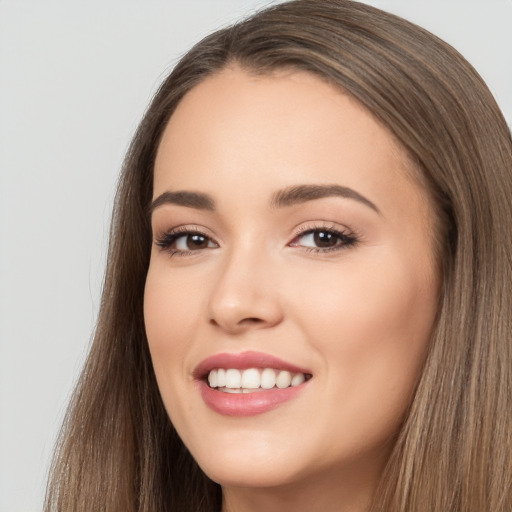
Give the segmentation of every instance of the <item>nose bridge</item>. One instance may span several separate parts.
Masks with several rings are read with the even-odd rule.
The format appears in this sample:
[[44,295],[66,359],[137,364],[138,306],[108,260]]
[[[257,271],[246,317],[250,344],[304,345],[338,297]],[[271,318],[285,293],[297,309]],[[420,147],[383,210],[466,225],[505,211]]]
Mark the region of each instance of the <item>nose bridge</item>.
[[269,327],[278,324],[282,317],[282,313],[275,287],[271,283],[274,272],[272,257],[264,248],[264,244],[256,244],[254,239],[238,243],[226,251],[219,265],[217,278],[210,297],[209,306],[210,322],[229,332],[237,332],[253,328]]

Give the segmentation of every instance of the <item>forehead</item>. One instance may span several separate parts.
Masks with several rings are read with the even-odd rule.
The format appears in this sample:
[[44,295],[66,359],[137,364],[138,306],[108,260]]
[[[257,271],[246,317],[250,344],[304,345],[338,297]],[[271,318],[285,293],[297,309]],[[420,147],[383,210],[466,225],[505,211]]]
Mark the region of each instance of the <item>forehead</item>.
[[[179,167],[178,159],[186,158],[188,165],[192,165],[208,152],[208,158],[228,156],[225,147],[229,146],[231,157],[239,156],[241,160],[254,156],[254,163],[272,160],[276,169],[284,159],[306,162],[331,149],[333,144],[338,147],[338,153],[348,159],[353,152],[347,149],[366,146],[372,146],[372,152],[364,151],[366,159],[388,157],[394,160],[388,171],[403,173],[409,166],[405,153],[390,132],[377,122],[373,115],[350,96],[319,78],[309,73],[292,70],[284,70],[267,75],[255,74],[236,67],[226,69],[208,78],[188,92],[177,107],[166,128],[158,150],[156,165],[156,172],[171,165],[176,171]],[[191,143],[197,144],[193,152],[187,151]],[[296,165],[297,172],[302,165]]]

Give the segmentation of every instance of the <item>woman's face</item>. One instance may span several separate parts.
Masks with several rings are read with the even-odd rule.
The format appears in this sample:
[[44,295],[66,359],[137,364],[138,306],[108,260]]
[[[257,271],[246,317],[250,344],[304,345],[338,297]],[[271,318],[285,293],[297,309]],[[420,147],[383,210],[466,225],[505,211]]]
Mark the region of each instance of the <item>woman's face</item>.
[[407,160],[390,134],[355,101],[310,74],[293,71],[259,77],[233,67],[205,80],[184,97],[166,128],[156,157],[152,216],[153,244],[145,292],[144,310],[147,334],[156,376],[165,407],[182,440],[208,476],[227,487],[288,486],[331,476],[365,484],[375,480],[386,459],[423,363],[436,312],[440,284],[433,244],[435,225],[429,200],[407,167]]

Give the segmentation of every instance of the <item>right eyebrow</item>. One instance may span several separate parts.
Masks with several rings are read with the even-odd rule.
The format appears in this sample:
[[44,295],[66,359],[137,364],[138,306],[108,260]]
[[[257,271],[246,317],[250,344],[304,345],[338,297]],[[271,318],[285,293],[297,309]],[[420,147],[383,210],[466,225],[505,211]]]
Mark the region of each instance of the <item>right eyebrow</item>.
[[166,204],[172,204],[192,208],[211,211],[215,211],[215,202],[211,196],[203,193],[187,191],[166,191],[152,201],[148,209],[149,216],[151,216],[155,209]]

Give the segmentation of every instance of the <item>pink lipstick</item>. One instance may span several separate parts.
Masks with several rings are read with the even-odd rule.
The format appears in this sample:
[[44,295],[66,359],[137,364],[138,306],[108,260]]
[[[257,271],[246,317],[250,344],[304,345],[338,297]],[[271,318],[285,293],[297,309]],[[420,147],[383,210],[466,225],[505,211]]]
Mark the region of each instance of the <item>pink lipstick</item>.
[[311,375],[310,371],[270,355],[257,352],[244,352],[236,354],[224,353],[213,355],[201,362],[195,369],[193,374],[198,383],[202,398],[209,407],[219,414],[230,416],[249,416],[264,413],[294,398],[303,391]]

